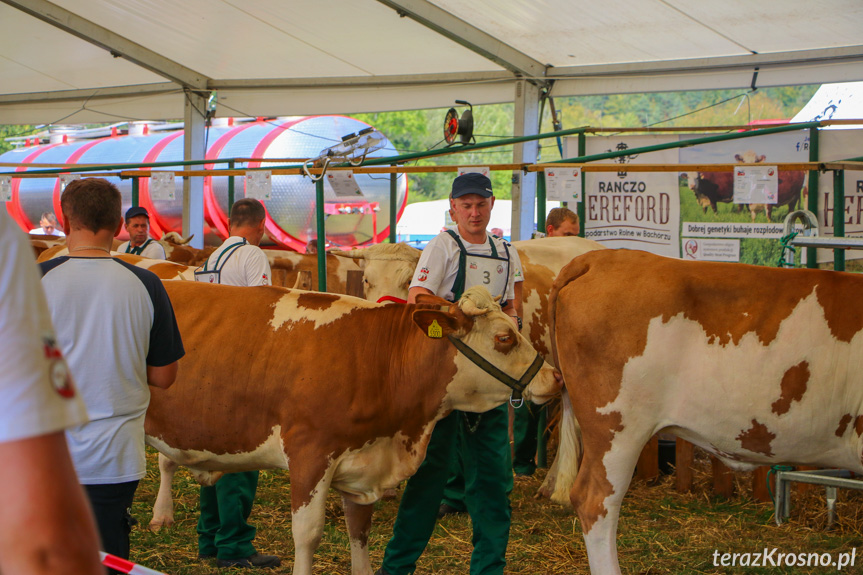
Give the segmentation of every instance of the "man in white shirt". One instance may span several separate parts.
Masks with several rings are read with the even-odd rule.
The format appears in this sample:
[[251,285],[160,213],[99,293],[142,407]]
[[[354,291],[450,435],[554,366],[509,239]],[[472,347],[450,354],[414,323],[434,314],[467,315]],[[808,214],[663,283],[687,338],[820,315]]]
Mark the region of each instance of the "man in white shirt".
[[[433,530],[450,472],[464,466],[464,502],[472,520],[474,549],[471,560],[470,573],[502,574],[510,529],[511,509],[509,498],[513,483],[509,442],[507,405],[479,414],[454,411],[435,425],[423,463],[405,487],[392,537],[387,546],[379,575],[406,575],[413,572]],[[428,293],[453,301],[459,299],[465,289],[478,285],[486,286],[493,296],[501,296],[502,310],[513,318],[513,329],[519,329],[521,299],[515,288],[522,270],[515,249],[487,232],[494,200],[490,179],[480,173],[466,173],[454,179],[449,205],[458,229],[445,231],[432,239],[422,253],[409,289],[408,302],[414,303],[418,294]]]
[[88,421],[85,406],[72,380],[66,363],[59,349],[31,249],[25,237],[4,211],[0,211],[0,294],[0,374],[0,462],[0,543],[0,572],[21,575],[45,575],[63,572],[84,575],[105,575],[99,559],[99,542],[94,520],[83,490],[78,482],[67,446],[64,429]]
[[[281,563],[280,557],[258,553],[252,543],[257,529],[247,522],[254,501],[259,475],[257,471],[224,474],[213,486],[200,487],[200,514],[197,527],[200,559],[215,558],[218,567],[261,568],[279,567]],[[271,270],[266,256],[258,246],[263,238],[266,214],[263,204],[256,199],[247,198],[236,201],[231,209],[229,221],[230,235],[195,274],[196,281],[238,286],[271,286]]]
[[130,237],[129,241],[122,244],[117,248],[117,251],[141,256],[146,258],[166,260],[165,248],[153,239],[149,237],[149,214],[145,207],[136,206],[128,209],[125,215],[125,228]]
[[174,312],[161,280],[153,273],[109,256],[112,240],[122,230],[121,197],[117,187],[101,177],[70,181],[60,198],[69,254],[41,263],[42,280],[59,346],[68,363],[88,410],[90,422],[67,429],[67,440],[78,477],[91,501],[105,552],[129,559],[129,533],[134,522],[129,513],[139,481],[146,473],[144,421],[150,398],[150,386],[168,388],[177,375],[178,360],[185,354]]
[[57,228],[58,223],[55,215],[51,212],[42,212],[40,220],[40,226],[29,231],[29,234],[63,237],[66,236],[64,232]]

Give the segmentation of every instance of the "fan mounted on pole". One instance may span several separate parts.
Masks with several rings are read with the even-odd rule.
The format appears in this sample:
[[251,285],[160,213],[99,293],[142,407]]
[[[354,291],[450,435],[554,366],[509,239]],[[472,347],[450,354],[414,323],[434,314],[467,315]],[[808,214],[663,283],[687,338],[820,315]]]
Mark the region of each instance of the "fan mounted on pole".
[[455,103],[461,105],[470,107],[464,111],[460,118],[455,108],[450,108],[447,112],[445,117],[443,131],[445,140],[448,146],[454,144],[457,137],[462,145],[474,143],[473,130],[474,125],[471,104],[462,100],[456,100]]

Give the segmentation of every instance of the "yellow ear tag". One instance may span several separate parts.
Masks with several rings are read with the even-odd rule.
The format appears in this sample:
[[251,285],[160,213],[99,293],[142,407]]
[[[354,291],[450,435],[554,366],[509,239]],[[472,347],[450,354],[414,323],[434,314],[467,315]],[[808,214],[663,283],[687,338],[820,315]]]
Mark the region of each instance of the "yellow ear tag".
[[436,320],[433,320],[428,329],[428,336],[431,338],[442,338],[443,334],[443,330]]

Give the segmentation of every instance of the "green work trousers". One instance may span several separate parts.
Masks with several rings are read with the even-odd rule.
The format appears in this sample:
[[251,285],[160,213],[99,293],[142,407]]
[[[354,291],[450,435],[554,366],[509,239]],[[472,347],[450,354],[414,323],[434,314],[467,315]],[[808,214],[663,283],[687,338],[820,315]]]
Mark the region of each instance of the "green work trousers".
[[522,406],[514,410],[513,437],[514,443],[513,469],[516,474],[530,476],[535,472],[538,440],[538,430],[540,414],[544,406],[539,406],[525,400]]
[[387,546],[382,567],[389,575],[406,575],[415,572],[416,562],[424,550],[434,529],[437,513],[458,446],[462,452],[465,475],[465,504],[472,521],[474,550],[471,558],[470,575],[501,575],[506,564],[505,555],[510,531],[511,509],[509,498],[513,483],[508,435],[508,408],[504,405],[480,415],[455,411],[438,423],[433,431],[425,459],[415,475],[408,480],[401,501],[392,537]]
[[249,557],[256,552],[252,543],[257,529],[247,523],[255,496],[259,471],[251,471],[224,474],[213,486],[203,486],[200,490],[200,514],[197,526],[199,554],[203,556],[215,556],[220,559],[236,559]]

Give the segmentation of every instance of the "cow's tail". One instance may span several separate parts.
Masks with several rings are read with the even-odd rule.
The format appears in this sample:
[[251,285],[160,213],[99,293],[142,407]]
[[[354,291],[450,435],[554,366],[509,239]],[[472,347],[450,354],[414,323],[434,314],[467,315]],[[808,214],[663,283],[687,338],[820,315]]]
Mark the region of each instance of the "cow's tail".
[[572,406],[568,392],[564,392],[562,398],[562,416],[559,426],[559,444],[556,456],[544,480],[537,493],[537,497],[544,497],[569,508],[571,504],[569,494],[576,477],[579,467],[582,454],[582,440],[580,427],[574,415]]
[[[577,381],[568,381],[562,397],[562,416],[559,428],[559,445],[557,454],[544,482],[538,492],[539,496],[547,497],[567,507],[571,506],[569,492],[575,480],[579,467],[583,450],[580,426],[574,414],[572,401],[576,399]],[[559,292],[572,281],[588,272],[590,266],[584,260],[588,258],[581,256],[574,259],[562,269],[556,278],[549,297],[549,311],[552,351],[552,356],[556,367],[560,369],[561,365],[558,354],[556,324],[557,303]]]

